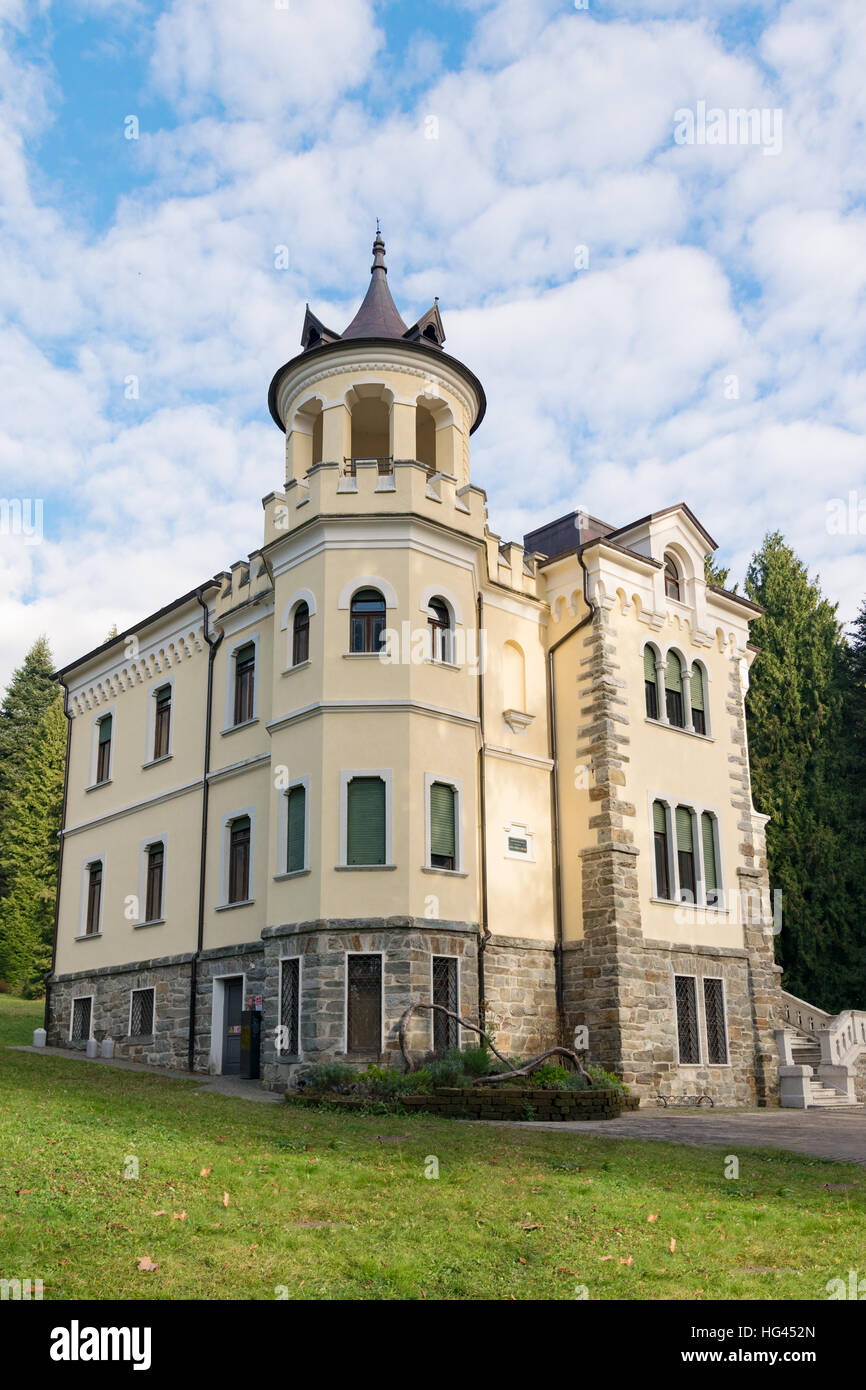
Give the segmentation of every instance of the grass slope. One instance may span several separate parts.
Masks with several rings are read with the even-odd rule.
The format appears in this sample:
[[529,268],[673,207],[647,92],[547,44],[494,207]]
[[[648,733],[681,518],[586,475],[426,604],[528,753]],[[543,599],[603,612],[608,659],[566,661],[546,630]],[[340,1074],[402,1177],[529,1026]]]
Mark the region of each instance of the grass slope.
[[[282,1287],[291,1299],[573,1299],[582,1285],[591,1299],[826,1299],[825,1282],[862,1267],[866,1230],[866,1186],[862,1169],[780,1152],[742,1150],[739,1181],[724,1178],[724,1151],[395,1116],[340,1116],[195,1093],[197,1083],[91,1066],[84,1062],[0,1050],[0,1277],[43,1278],[46,1298],[273,1299]],[[38,1025],[36,1008],[0,996],[0,1019],[6,1034]],[[439,1180],[424,1177],[431,1155],[439,1159]],[[160,1267],[153,1273],[138,1270],[144,1256]],[[827,1191],[827,1184],[857,1184],[851,1190]]]

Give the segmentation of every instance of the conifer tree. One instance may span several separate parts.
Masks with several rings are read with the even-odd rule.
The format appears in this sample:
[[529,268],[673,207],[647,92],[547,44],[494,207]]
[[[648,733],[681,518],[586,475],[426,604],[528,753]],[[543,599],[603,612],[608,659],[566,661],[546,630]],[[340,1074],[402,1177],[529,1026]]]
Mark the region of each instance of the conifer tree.
[[783,967],[785,988],[832,1012],[862,1001],[863,981],[856,957],[857,868],[850,835],[850,743],[846,737],[845,691],[849,658],[835,610],[779,533],[771,533],[749,565],[745,585],[748,596],[767,612],[752,624],[752,639],[761,650],[752,667],[747,709],[754,802],[758,810],[769,814],[768,849],[771,887],[783,891],[782,929],[777,941],[777,958]]
[[[15,670],[0,708],[0,861],[5,846],[14,829],[9,820],[9,806],[19,789],[28,746],[46,708],[57,700],[58,686],[53,677],[53,659],[47,640],[41,636],[34,643],[21,666]],[[0,900],[8,888],[4,873],[0,865]]]
[[0,862],[9,888],[0,905],[0,976],[16,991],[31,995],[41,994],[43,974],[50,968],[57,877],[58,835],[60,827],[66,743],[66,722],[61,699],[55,685],[53,702],[46,707],[26,752],[17,791],[9,802],[7,823],[11,829],[0,846]]

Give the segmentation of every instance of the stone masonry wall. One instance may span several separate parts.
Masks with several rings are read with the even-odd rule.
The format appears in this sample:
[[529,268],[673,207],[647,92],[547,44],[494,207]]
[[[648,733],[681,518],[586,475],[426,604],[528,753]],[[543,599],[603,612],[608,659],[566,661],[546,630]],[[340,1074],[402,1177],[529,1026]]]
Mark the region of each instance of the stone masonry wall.
[[[187,1067],[189,994],[190,990],[190,954],[158,958],[123,966],[59,976],[51,982],[48,1044],[84,1051],[85,1042],[73,1043],[69,1037],[73,999],[92,994],[91,1032],[99,1041],[108,1036],[115,1041],[115,1055],[134,1062],[183,1068]],[[151,1036],[129,1037],[131,990],[155,987],[155,1008],[156,1030]]]
[[484,950],[485,1025],[498,1049],[508,1056],[527,1059],[559,1043],[553,943],[493,935]]

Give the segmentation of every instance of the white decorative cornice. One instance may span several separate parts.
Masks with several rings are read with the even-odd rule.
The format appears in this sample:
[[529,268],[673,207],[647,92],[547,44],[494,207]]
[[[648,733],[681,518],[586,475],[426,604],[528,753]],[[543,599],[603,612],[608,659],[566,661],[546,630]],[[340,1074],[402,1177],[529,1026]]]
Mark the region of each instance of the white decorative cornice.
[[368,357],[362,350],[342,357],[337,364],[325,365],[312,362],[307,366],[299,363],[294,372],[286,373],[280,384],[276,402],[278,414],[286,426],[287,403],[327,378],[355,373],[394,372],[412,376],[451,393],[459,402],[468,416],[472,416],[477,408],[467,393],[461,376],[445,363],[431,364],[423,369],[417,365],[417,357],[409,350],[402,356],[396,346],[385,354],[378,346]]

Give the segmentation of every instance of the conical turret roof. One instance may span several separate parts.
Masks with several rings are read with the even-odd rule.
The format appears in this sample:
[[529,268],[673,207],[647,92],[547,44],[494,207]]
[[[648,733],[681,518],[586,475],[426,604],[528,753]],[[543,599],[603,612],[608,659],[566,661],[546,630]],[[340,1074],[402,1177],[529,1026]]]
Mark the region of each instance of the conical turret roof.
[[408,327],[402,319],[394,303],[387,281],[387,268],[385,264],[385,245],[379,230],[372,246],[374,259],[371,269],[371,281],[364,299],[356,315],[340,337],[344,339],[367,338],[373,337],[386,338],[402,338],[408,331]]

